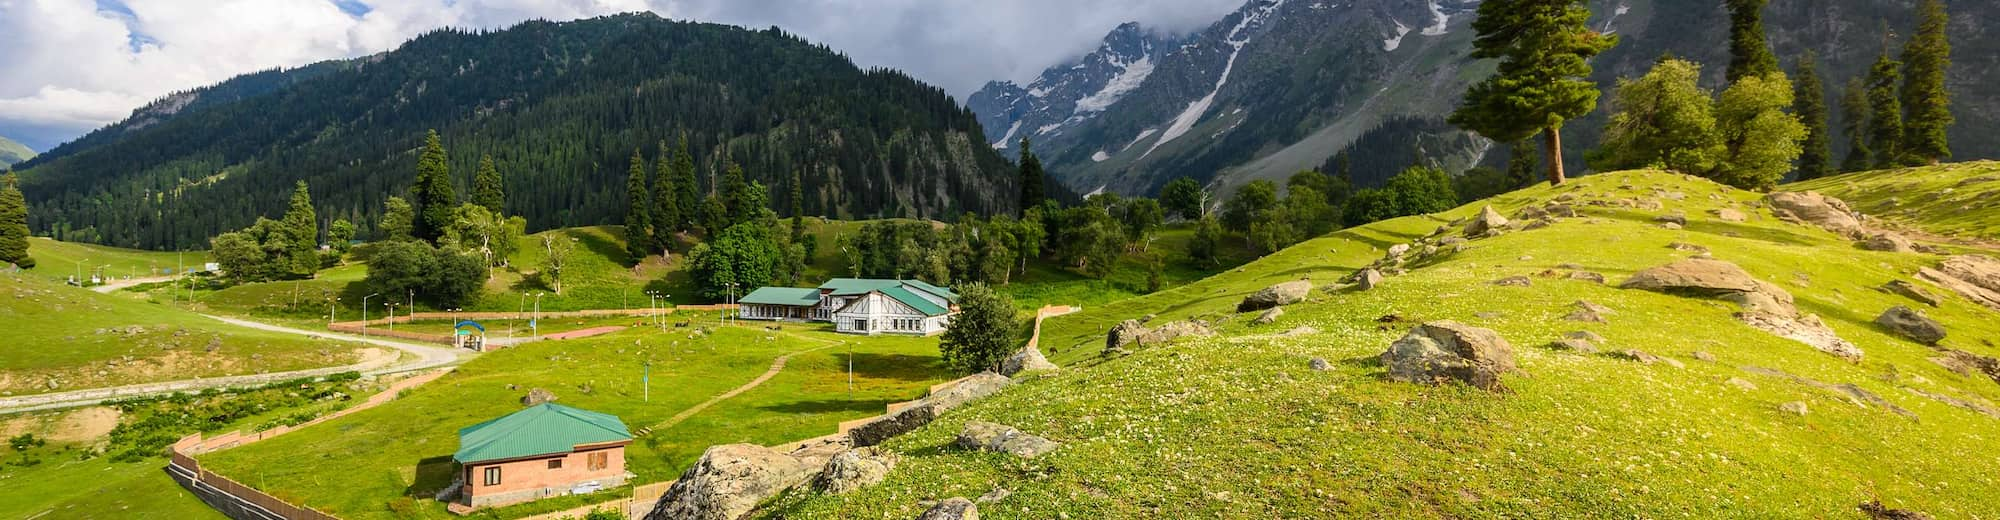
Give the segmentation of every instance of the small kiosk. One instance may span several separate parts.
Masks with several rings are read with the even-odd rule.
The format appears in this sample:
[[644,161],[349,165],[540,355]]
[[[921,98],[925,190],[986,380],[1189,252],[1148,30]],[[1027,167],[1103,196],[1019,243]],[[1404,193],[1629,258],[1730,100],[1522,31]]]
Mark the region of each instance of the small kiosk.
[[485,327],[474,321],[469,320],[456,323],[454,334],[454,345],[459,348],[464,348],[476,351],[483,352],[485,343]]

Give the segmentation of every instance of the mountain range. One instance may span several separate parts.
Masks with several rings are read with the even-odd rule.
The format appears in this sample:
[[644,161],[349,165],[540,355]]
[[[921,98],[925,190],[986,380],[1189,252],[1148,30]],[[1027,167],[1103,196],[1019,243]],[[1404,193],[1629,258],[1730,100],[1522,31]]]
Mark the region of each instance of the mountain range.
[[[1148,35],[1129,23],[1111,32],[1100,47],[1072,62],[1049,67],[1025,89],[1011,82],[993,81],[967,99],[996,148],[1026,136],[1053,173],[1077,190],[1151,194],[1173,177],[1190,176],[1226,191],[1254,179],[1280,180],[1296,171],[1320,166],[1331,156],[1376,131],[1407,133],[1410,127],[1389,122],[1442,119],[1455,108],[1465,88],[1491,72],[1493,63],[1470,58],[1477,0],[1251,0],[1236,11],[1189,35]],[[1913,2],[1870,0],[1773,0],[1764,11],[1766,34],[1788,71],[1807,50],[1820,56],[1830,106],[1887,45],[1893,55],[1916,20]],[[1621,38],[1619,46],[1595,60],[1593,80],[1609,91],[1619,78],[1641,76],[1659,56],[1670,54],[1704,63],[1704,87],[1720,88],[1727,59],[1728,14],[1721,2],[1674,2],[1654,0],[1592,0],[1593,27]],[[1954,64],[1948,81],[1957,110],[1951,139],[1958,158],[2000,157],[2000,133],[1980,131],[2000,126],[2000,86],[1980,79],[2000,70],[2000,40],[1986,22],[2000,16],[2000,3],[1951,3]],[[1422,158],[1453,171],[1502,161],[1507,148],[1447,126],[1436,128]],[[1566,128],[1566,160],[1573,171],[1584,171],[1580,152],[1595,146],[1609,107],[1607,95],[1597,112]],[[1407,147],[1350,150],[1359,163],[1417,162]],[[1386,174],[1356,180],[1378,183]]]

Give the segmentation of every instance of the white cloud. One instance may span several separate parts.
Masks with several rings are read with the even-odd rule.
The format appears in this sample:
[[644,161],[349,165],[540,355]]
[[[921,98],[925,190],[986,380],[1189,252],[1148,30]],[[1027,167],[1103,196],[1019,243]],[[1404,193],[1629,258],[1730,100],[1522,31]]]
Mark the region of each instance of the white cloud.
[[864,65],[897,67],[963,97],[989,79],[1027,80],[1046,66],[1093,49],[1101,36],[1119,23],[1136,20],[1157,28],[1184,31],[1207,24],[1241,4],[1242,0],[769,0],[341,0],[341,4],[367,8],[357,16],[330,0],[0,0],[0,54],[7,66],[0,78],[0,132],[42,150],[122,118],[135,108],[174,91],[212,84],[238,74],[387,51],[423,32],[442,27],[501,28],[531,18],[562,20],[649,9],[667,16],[757,27],[776,25],[848,54]]

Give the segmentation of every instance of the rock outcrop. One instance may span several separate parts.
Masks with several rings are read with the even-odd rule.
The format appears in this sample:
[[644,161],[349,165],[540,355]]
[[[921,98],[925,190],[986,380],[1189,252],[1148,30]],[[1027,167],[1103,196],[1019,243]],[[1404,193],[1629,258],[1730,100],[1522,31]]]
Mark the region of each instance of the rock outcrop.
[[1124,347],[1138,341],[1138,337],[1147,329],[1141,320],[1125,320],[1114,326],[1107,334],[1105,350]]
[[1381,272],[1372,268],[1368,268],[1357,272],[1354,276],[1354,282],[1360,290],[1370,290],[1380,285],[1384,278]]
[[1814,192],[1795,193],[1791,192],[1776,192],[1766,196],[1764,200],[1778,217],[1785,220],[1814,225],[1846,236],[1855,236],[1863,232],[1864,228],[1853,210],[1843,201]]
[[1511,345],[1494,331],[1449,321],[1436,321],[1420,325],[1395,342],[1380,356],[1380,360],[1388,369],[1388,378],[1398,381],[1426,384],[1438,384],[1452,379],[1475,387],[1491,391],[1504,390],[1500,375],[1519,370],[1515,364]]
[[1029,345],[1018,351],[1002,361],[1000,373],[1010,377],[1029,370],[1056,370],[1060,368],[1048,360],[1039,350],[1036,346]]
[[1900,295],[1920,303],[1933,307],[1937,307],[1942,303],[1942,299],[1929,291],[1910,282],[1902,280],[1894,280],[1883,285],[1880,289],[1888,293]]
[[1273,285],[1256,292],[1244,298],[1237,307],[1237,312],[1251,312],[1301,302],[1310,294],[1312,287],[1311,282],[1306,280],[1296,280]]
[[1906,238],[1898,234],[1887,232],[1880,232],[1872,235],[1861,241],[1861,245],[1864,249],[1875,251],[1905,253],[1913,250],[1912,242]]
[[551,391],[538,387],[532,389],[524,396],[519,400],[523,406],[534,406],[555,401],[558,399]]
[[919,516],[916,520],[976,520],[980,518],[976,504],[970,500],[962,497],[954,497],[939,502]]
[[955,438],[954,445],[962,449],[988,451],[1008,454],[1024,458],[1033,458],[1052,451],[1060,447],[1060,443],[1041,437],[1024,433],[1012,427],[995,423],[979,421],[967,422],[960,434]]
[[1735,264],[1724,261],[1704,258],[1692,258],[1640,271],[1623,283],[1620,287],[1661,292],[1710,296],[1757,291],[1760,287],[1754,278]]
[[812,477],[814,468],[795,457],[755,444],[729,444],[710,447],[666,492],[647,516],[647,520],[734,520],[745,516],[760,503]]
[[1805,343],[1817,349],[1857,363],[1863,354],[1859,347],[1841,338],[1814,315],[1797,311],[1791,294],[1776,285],[1758,280],[1733,263],[1707,258],[1691,258],[1641,271],[1626,281],[1621,287],[1682,295],[1718,298],[1737,303],[1745,309],[1735,316],[1745,323],[1779,336]]
[[1282,317],[1285,311],[1282,307],[1271,307],[1252,320],[1252,324],[1259,325],[1266,325],[1275,322],[1278,318]]
[[813,481],[813,488],[819,492],[831,494],[842,494],[881,482],[900,460],[900,455],[894,452],[870,447],[864,447],[844,451],[830,458]]
[[1464,235],[1471,237],[1483,237],[1490,231],[1501,230],[1508,226],[1509,220],[1494,209],[1490,205],[1482,208],[1479,214],[1470,220],[1464,228]]
[[1156,327],[1148,328],[1133,320],[1128,320],[1113,328],[1107,336],[1105,352],[1111,353],[1132,344],[1147,345],[1166,343],[1185,336],[1208,336],[1214,333],[1210,328],[1198,322],[1184,320],[1169,322]]
[[853,445],[857,447],[873,446],[894,437],[922,427],[947,411],[977,399],[996,393],[1013,382],[1010,378],[995,373],[987,372],[965,378],[892,414],[861,425],[849,430],[848,435]]
[[1918,271],[1920,277],[1958,293],[1973,301],[1996,311],[2000,311],[2000,261],[1984,255],[1961,255],[1947,258],[1936,268],[1923,268]]
[[1875,319],[1875,323],[1900,336],[1929,345],[1935,345],[1946,337],[1947,332],[1942,325],[1915,310],[1900,305],[1889,308]]

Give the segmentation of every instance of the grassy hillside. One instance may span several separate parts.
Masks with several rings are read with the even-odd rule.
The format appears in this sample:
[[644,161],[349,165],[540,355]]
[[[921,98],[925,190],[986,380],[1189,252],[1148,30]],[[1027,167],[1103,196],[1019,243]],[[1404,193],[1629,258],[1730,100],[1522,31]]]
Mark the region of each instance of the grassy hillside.
[[[391,403],[269,441],[204,456],[203,467],[349,519],[392,518],[452,518],[437,501],[405,498],[426,497],[448,485],[452,478],[450,456],[457,448],[456,429],[521,409],[518,400],[531,388],[549,388],[564,404],[618,415],[631,429],[660,424],[680,412],[756,378],[780,355],[795,354],[780,374],[756,388],[719,403],[669,428],[659,428],[627,449],[628,468],[641,483],[671,479],[711,444],[746,442],[772,444],[830,434],[839,422],[882,413],[885,404],[919,397],[926,387],[949,376],[939,369],[937,339],[898,337],[861,338],[824,332],[824,326],[786,325],[781,333],[765,330],[761,321],[696,336],[687,328],[661,332],[637,329],[591,339],[534,343],[489,353]],[[500,511],[509,515],[579,506],[583,501],[564,498]],[[641,387],[641,364],[652,360],[650,401]],[[854,387],[849,390],[846,370],[849,350],[853,353]],[[713,324],[713,315],[694,319]]]
[[[1886,307],[1912,303],[1873,288],[1935,262],[1936,257],[1863,251],[1827,231],[1783,223],[1749,204],[1759,196],[1695,179],[1658,172],[1624,172],[1582,178],[1560,188],[1536,187],[1489,201],[1504,213],[1566,193],[1589,199],[1655,199],[1665,211],[1584,206],[1585,217],[1485,240],[1366,292],[1317,290],[1270,325],[1255,326],[1232,308],[1245,295],[1274,283],[1308,277],[1322,288],[1383,256],[1385,249],[1477,212],[1478,205],[1336,232],[1200,282],[1050,320],[1044,342],[1064,371],[1024,382],[886,445],[904,456],[882,485],[839,497],[797,492],[773,504],[775,517],[913,517],[924,500],[1010,490],[1011,496],[979,506],[987,518],[1287,517],[1338,516],[1413,518],[1562,517],[1858,517],[1857,505],[1872,499],[1950,519],[2000,516],[2000,460],[1990,448],[2000,420],[1919,395],[1918,391],[1988,404],[2000,398],[2000,383],[1950,371],[1929,360],[1933,349],[1889,334],[1869,322]],[[1673,242],[1695,243],[1796,295],[1799,304],[1867,353],[1857,365],[1733,320],[1735,304],[1616,288],[1630,273],[1686,257]],[[1506,378],[1510,393],[1489,393],[1461,385],[1430,387],[1387,381],[1377,356],[1418,322],[1445,319],[1493,329],[1510,341],[1524,375]],[[1097,355],[1110,324],[1148,314],[1161,321],[1201,317],[1217,321],[1219,335],[1136,349],[1133,355],[1105,360]],[[953,436],[970,420],[995,421],[1066,444],[1033,461],[950,448]],[[1988,356],[2000,354],[2000,318],[1954,295],[1929,313],[1952,331],[1942,345]],[[1607,337],[1606,350],[1638,349],[1679,362],[1683,367],[1556,351],[1545,345],[1578,329]],[[1861,388],[1910,413],[1910,418],[1801,380]],[[1563,321],[1580,298],[1616,310],[1603,324]],[[1538,275],[1564,263],[1604,274],[1614,286]],[[1753,215],[1746,223],[1719,222],[1706,211],[1729,204]],[[1652,218],[1676,210],[1688,215],[1686,230],[1663,229]],[[1530,275],[1532,287],[1497,286],[1491,281]],[[1779,411],[1780,403],[1807,402],[1804,416]],[[1312,356],[1331,361],[1326,372],[1307,367]]]
[[90,277],[94,271],[113,278],[142,277],[166,274],[166,270],[177,272],[183,268],[199,269],[208,259],[205,251],[181,253],[137,250],[59,241],[41,237],[31,237],[29,253],[38,262],[38,267],[24,272],[47,278],[67,280],[79,273],[85,278]]
[[1781,186],[1785,191],[1815,191],[1844,199],[1855,209],[1886,220],[1931,232],[2000,241],[2000,161],[1976,161],[1900,169],[1859,172]]
[[0,135],[0,169],[30,159],[37,155],[33,150],[22,144]]
[[[355,363],[365,352],[351,344],[267,332],[227,325],[174,307],[88,291],[36,276],[0,274],[0,323],[5,323],[6,355],[0,357],[0,390],[17,395],[93,388],[189,378],[285,371]],[[396,355],[379,349],[366,349],[373,355]]]

